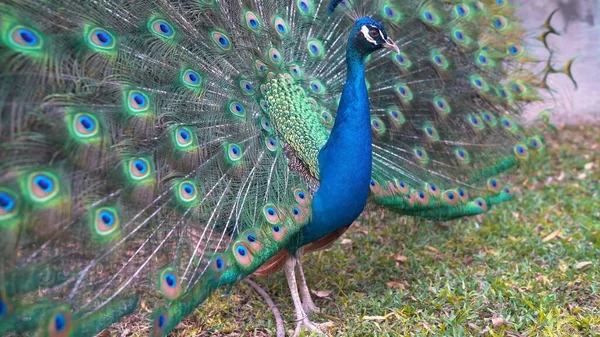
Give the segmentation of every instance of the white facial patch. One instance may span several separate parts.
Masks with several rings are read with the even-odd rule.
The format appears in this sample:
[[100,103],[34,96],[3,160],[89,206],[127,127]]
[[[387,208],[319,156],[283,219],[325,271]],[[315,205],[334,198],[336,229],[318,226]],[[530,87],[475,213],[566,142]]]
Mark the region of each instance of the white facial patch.
[[[364,25],[361,28],[361,32],[367,41],[375,45],[377,45],[377,42],[371,37],[369,33],[370,29],[368,26]],[[381,36],[381,32],[379,32],[380,34]],[[383,39],[383,36],[382,37]]]

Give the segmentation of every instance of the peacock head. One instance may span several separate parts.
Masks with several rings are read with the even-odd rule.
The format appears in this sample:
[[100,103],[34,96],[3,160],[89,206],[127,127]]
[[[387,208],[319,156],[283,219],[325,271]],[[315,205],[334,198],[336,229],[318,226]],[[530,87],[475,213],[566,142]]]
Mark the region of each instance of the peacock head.
[[356,22],[353,29],[349,37],[348,45],[354,48],[359,54],[363,58],[375,51],[384,48],[392,50],[398,53],[399,49],[391,37],[388,36],[386,30],[380,22],[368,17],[363,17],[355,21]]

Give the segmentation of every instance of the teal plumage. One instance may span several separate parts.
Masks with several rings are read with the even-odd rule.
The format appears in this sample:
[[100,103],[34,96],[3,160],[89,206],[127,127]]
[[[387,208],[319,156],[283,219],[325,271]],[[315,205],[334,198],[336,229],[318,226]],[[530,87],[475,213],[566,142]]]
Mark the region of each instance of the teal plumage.
[[[495,204],[512,198],[512,190],[503,180],[506,171],[524,166],[526,160],[543,152],[544,139],[517,125],[519,112],[530,102],[540,99],[536,91],[545,87],[545,76],[528,72],[526,64],[537,61],[530,54],[511,6],[504,1],[368,1],[363,4],[321,0],[167,1],[34,1],[10,0],[0,4],[0,265],[0,336],[10,332],[47,336],[91,336],[138,309],[142,297],[154,309],[152,335],[164,336],[220,286],[232,284],[270,264],[276,256],[287,255],[286,269],[299,320],[312,305],[304,293],[300,308],[293,269],[305,246],[344,230],[362,211],[368,199],[405,215],[444,220],[484,213]],[[556,33],[548,22],[545,36]],[[570,76],[570,62],[563,71]]]

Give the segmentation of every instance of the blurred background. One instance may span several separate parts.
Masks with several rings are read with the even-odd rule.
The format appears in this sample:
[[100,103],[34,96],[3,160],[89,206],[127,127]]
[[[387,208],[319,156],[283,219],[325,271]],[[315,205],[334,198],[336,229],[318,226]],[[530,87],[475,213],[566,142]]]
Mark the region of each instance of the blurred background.
[[[561,32],[563,36],[551,36],[550,45],[556,52],[553,64],[558,68],[571,58],[577,57],[573,69],[573,73],[579,85],[578,91],[565,75],[552,75],[549,83],[555,91],[545,103],[533,104],[526,113],[527,119],[535,119],[540,111],[545,108],[553,108],[552,121],[558,123],[566,123],[570,124],[600,121],[600,92],[598,88],[600,84],[600,0],[518,0],[520,8],[518,12],[524,21],[525,26],[535,33],[532,38],[537,37],[542,30],[540,28],[553,10],[560,9],[552,21],[554,27]],[[538,43],[534,43],[536,52],[541,59],[547,57],[547,51]]]

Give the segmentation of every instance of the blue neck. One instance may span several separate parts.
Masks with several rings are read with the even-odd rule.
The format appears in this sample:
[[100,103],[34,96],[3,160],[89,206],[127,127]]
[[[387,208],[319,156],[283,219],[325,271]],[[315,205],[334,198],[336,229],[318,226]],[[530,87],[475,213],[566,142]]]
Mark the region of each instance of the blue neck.
[[350,225],[362,212],[368,199],[372,164],[372,144],[370,124],[370,109],[365,81],[364,57],[355,50],[350,42],[347,48],[347,79],[342,94],[333,129],[326,144],[319,152],[320,186],[313,200],[313,218],[310,224],[305,227],[302,240],[303,244],[315,241],[337,230]]

